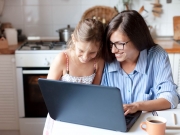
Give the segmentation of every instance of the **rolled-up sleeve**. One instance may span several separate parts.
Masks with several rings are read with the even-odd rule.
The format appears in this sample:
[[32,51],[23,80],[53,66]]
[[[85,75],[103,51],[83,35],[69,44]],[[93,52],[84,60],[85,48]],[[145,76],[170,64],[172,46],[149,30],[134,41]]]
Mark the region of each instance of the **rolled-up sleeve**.
[[172,109],[176,108],[179,102],[179,96],[178,98],[177,93],[173,92],[172,93],[166,92],[164,92],[160,94],[158,98],[163,98],[167,100],[171,103],[171,109]]
[[177,106],[180,102],[180,95],[177,93],[176,88],[177,90],[177,85],[175,84],[174,83],[172,75],[172,72],[170,63],[169,58],[167,54],[160,56],[159,63],[160,63],[159,65],[157,60],[156,66],[158,67],[156,67],[157,71],[155,77],[156,77],[155,82],[156,98],[163,98],[167,100],[171,103],[171,108],[176,108]]

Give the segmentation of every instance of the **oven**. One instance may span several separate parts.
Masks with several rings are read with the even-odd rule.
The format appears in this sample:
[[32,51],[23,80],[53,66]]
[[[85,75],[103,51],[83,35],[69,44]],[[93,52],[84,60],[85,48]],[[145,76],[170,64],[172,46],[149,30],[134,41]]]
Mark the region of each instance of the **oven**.
[[19,86],[20,93],[19,93],[21,101],[19,102],[22,104],[19,109],[20,115],[21,117],[30,118],[42,117],[46,117],[48,112],[43,99],[40,89],[38,85],[38,78],[47,78],[47,76],[49,68],[17,68],[18,81],[21,82],[21,86]]
[[63,50],[67,47],[64,42],[60,42],[40,41],[33,42],[35,41],[27,41],[15,51],[16,67],[17,81],[18,101],[19,119],[20,131],[20,135],[38,135],[43,133],[43,130],[45,122],[46,117],[48,112],[38,84],[38,78],[47,78],[47,76],[49,69],[51,63],[55,57],[59,52]]

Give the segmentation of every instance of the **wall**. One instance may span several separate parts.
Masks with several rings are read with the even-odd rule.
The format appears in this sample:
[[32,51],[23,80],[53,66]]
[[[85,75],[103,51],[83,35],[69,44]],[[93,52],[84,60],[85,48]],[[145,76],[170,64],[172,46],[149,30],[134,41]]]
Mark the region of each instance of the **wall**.
[[[5,0],[5,5],[4,9],[3,14],[0,18],[0,22],[11,22],[14,27],[23,29],[23,33],[29,36],[58,36],[58,34],[55,30],[66,27],[68,23],[73,27],[75,27],[80,19],[84,11],[89,8],[96,5],[104,5],[114,7],[120,0]],[[163,6],[162,5],[163,12],[160,18],[154,17],[151,12],[152,8],[152,4],[155,0],[131,0],[130,7],[135,10],[139,10],[142,5],[144,5],[145,9],[148,10],[148,15],[146,18],[147,23],[153,26],[153,30],[155,31],[155,35],[160,36],[173,36],[173,22],[172,17],[176,15],[180,15],[180,0],[172,0],[172,3],[167,4],[165,0],[160,0],[160,2]]]

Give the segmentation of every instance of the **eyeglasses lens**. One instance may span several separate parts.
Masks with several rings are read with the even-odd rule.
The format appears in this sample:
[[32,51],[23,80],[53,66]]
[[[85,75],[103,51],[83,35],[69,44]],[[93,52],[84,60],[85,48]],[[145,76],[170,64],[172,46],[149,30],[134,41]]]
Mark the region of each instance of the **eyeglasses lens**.
[[110,45],[112,49],[113,45],[117,48],[117,49],[122,50],[124,49],[124,45],[127,43],[115,42],[117,43],[111,43]]

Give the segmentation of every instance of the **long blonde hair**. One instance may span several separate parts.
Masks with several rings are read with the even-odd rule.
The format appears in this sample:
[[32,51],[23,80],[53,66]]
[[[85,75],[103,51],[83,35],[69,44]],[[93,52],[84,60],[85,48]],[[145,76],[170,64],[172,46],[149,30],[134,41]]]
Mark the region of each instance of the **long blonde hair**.
[[[102,56],[101,51],[103,44],[104,29],[103,25],[100,21],[93,19],[84,19],[86,20],[81,20],[76,27],[73,33],[73,37],[76,41],[85,42],[91,42],[96,44],[93,45],[97,45],[96,42],[97,43],[99,43],[99,49],[98,56]],[[72,41],[72,36],[71,38],[68,42],[67,45],[68,43],[69,48],[74,49],[74,45],[75,46],[73,42]]]

